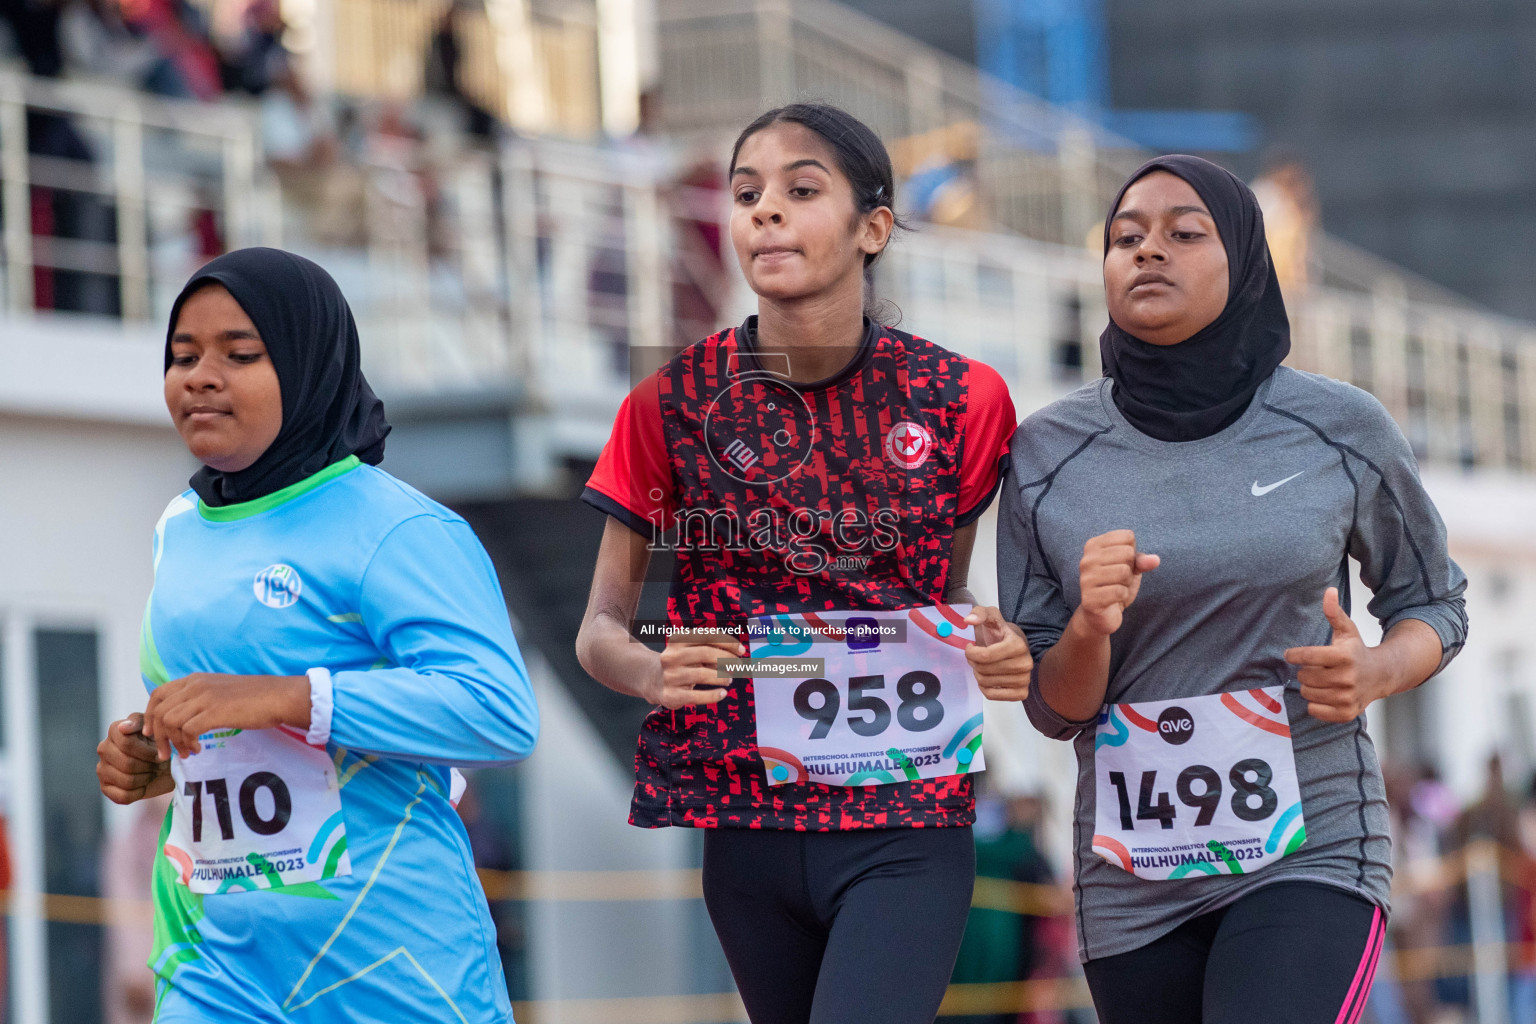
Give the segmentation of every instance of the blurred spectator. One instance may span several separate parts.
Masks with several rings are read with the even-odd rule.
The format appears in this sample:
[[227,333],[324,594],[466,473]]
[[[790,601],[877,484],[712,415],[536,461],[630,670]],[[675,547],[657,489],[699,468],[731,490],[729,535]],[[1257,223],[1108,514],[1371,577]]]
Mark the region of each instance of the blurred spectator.
[[[9,787],[5,785],[4,767],[0,764],[0,891],[8,892],[12,885],[13,877],[8,830],[8,808],[5,802]],[[9,933],[6,927],[0,925],[0,1007],[9,1007]],[[0,1010],[0,1019],[8,1019],[3,1010]]]
[[433,215],[439,205],[436,179],[425,157],[424,136],[399,102],[385,101],[374,109],[364,144],[363,159],[367,175],[367,224],[369,236],[379,242],[405,250],[414,250],[425,242],[430,251],[438,251],[439,233],[434,227]]
[[1439,857],[1443,830],[1459,811],[1449,791],[1428,771],[1417,772],[1388,763],[1383,770],[1391,822],[1394,879],[1388,939],[1377,972],[1378,985],[1372,989],[1370,1007],[1378,1024],[1428,1024],[1437,1001],[1432,983],[1419,977],[1400,979],[1395,969],[1397,951],[1438,947],[1442,941],[1449,898]]
[[163,59],[149,39],[130,30],[122,18],[119,6],[114,0],[67,0],[60,13],[59,36],[70,75],[101,77],[142,87]]
[[160,828],[170,801],[169,795],[142,801],[134,809],[132,823],[111,837],[101,863],[101,894],[108,902],[105,961],[101,975],[104,1024],[150,1024],[155,1008],[155,977],[146,966],[153,947],[152,912],[148,904],[154,860],[158,852]]
[[[673,341],[681,348],[715,331],[734,284],[735,254],[727,253],[722,231],[722,211],[727,208],[724,170],[716,159],[704,158],[690,163],[667,194],[672,213],[675,244],[672,309],[676,327]],[[642,112],[646,109],[646,97],[642,97]]]
[[224,86],[232,91],[238,90],[261,97],[270,89],[281,84],[284,77],[293,75],[292,63],[282,41],[286,27],[278,0],[253,0],[245,9],[240,32],[233,43],[224,50]]
[[46,0],[0,0],[0,21],[9,27],[16,49],[32,74],[44,77],[58,77],[64,70],[64,60],[59,41],[59,27],[60,11],[57,5]]
[[1307,287],[1310,274],[1312,239],[1319,228],[1319,212],[1310,172],[1299,159],[1288,154],[1272,154],[1263,173],[1253,184],[1253,190],[1260,203],[1273,262],[1283,293],[1293,298]]
[[977,164],[980,148],[980,128],[975,122],[958,122],[936,130],[896,140],[891,147],[896,171],[905,181],[902,187],[905,197],[906,212],[912,217],[939,225],[978,229],[984,224],[977,180]]
[[154,46],[158,59],[150,69],[141,86],[147,91],[167,97],[208,101],[218,98],[222,92],[222,78],[219,60],[199,12],[185,0],[120,0],[124,24],[133,32],[147,38]]
[[[1462,811],[1451,828],[1445,848],[1445,854],[1464,854],[1473,843],[1491,841],[1499,848],[1501,860],[1520,848],[1519,812],[1505,785],[1502,757],[1495,752],[1487,761],[1484,788],[1481,796]],[[1468,946],[1474,937],[1470,901],[1468,896],[1464,860],[1457,858],[1458,869],[1450,889],[1443,945]],[[1436,991],[1441,1003],[1462,1008],[1471,1004],[1471,979],[1463,974],[1438,978]],[[1506,916],[1504,932],[1507,939],[1513,937],[1509,925],[1518,892],[1506,872],[1501,889]]]
[[260,107],[263,145],[270,163],[289,186],[289,179],[307,175],[326,167],[336,160],[337,145],[321,106],[317,104],[293,67],[285,63],[262,98]]
[[1520,886],[1514,895],[1515,902],[1510,940],[1518,944],[1511,958],[1511,1020],[1515,1022],[1536,1022],[1536,772],[1528,782],[1517,818],[1517,825],[1520,835]]
[[1480,798],[1465,809],[1458,817],[1451,836],[1450,850],[1460,851],[1477,839],[1491,840],[1508,850],[1518,849],[1520,844],[1519,809],[1507,790],[1504,777],[1502,757],[1496,753],[1488,758],[1483,792]]
[[[1045,919],[1040,912],[1054,908],[1042,889],[1015,891],[1030,914],[976,905],[970,912],[952,979],[955,984],[993,984],[1015,982],[1041,977],[1060,977],[1063,972],[1043,942]],[[1043,816],[1043,801],[1031,793],[1006,799],[984,798],[979,805],[975,837],[977,878],[1045,887],[1053,884],[1055,875],[1038,845],[1038,832]],[[1015,1013],[946,1018],[967,1024],[1013,1024],[1020,1016]]]
[[465,28],[464,17],[469,10],[462,0],[453,0],[442,12],[428,41],[423,78],[427,97],[438,101],[452,112],[452,125],[482,143],[488,143],[494,140],[498,123],[497,118],[470,95],[462,78],[463,63],[461,41]]
[[341,147],[325,106],[314,99],[293,64],[285,62],[277,67],[278,75],[261,97],[260,110],[264,151],[282,187],[284,198],[304,219],[314,240],[323,244],[354,245],[363,241],[363,176],[356,165],[340,160]]

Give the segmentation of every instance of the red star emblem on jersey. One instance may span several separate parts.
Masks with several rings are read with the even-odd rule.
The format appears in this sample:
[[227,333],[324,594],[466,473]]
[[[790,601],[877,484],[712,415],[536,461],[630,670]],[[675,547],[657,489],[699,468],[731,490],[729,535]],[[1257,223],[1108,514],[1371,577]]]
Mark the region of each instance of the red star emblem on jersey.
[[885,438],[885,450],[888,457],[895,464],[905,469],[915,469],[925,461],[931,452],[933,441],[931,433],[922,425],[909,421],[901,421],[892,426]]

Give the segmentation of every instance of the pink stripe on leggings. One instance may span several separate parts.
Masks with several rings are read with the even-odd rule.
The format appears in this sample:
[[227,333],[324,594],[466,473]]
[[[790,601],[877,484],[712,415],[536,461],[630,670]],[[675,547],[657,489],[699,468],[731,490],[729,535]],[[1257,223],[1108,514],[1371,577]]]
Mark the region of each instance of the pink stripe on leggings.
[[1353,980],[1334,1024],[1358,1024],[1373,980],[1376,966],[1382,947],[1385,929],[1381,910],[1378,906],[1374,912],[1366,946]]
[[1371,990],[1374,982],[1374,978],[1384,946],[1385,925],[1382,926],[1383,940],[1379,943],[1376,956],[1372,960],[1370,972],[1367,976],[1359,998],[1357,1007],[1351,1020],[1350,1024],[1359,1024]]

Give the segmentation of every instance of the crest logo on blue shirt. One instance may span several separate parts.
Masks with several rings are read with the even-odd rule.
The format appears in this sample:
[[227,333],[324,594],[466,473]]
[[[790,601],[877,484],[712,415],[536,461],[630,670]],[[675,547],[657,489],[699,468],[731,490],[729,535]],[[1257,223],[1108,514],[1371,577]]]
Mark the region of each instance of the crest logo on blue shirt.
[[255,577],[253,587],[257,600],[268,607],[277,608],[286,608],[298,601],[303,589],[302,580],[296,570],[286,564],[278,563],[261,570]]

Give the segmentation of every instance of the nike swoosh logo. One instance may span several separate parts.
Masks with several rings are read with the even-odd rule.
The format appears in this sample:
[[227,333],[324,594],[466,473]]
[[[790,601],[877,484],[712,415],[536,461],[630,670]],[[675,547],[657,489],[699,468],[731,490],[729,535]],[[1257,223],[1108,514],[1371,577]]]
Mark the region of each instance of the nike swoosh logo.
[[1291,476],[1271,484],[1261,487],[1256,479],[1251,486],[1251,494],[1256,497],[1261,497],[1304,474],[1304,470]]

